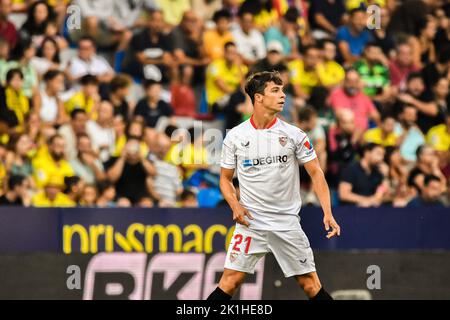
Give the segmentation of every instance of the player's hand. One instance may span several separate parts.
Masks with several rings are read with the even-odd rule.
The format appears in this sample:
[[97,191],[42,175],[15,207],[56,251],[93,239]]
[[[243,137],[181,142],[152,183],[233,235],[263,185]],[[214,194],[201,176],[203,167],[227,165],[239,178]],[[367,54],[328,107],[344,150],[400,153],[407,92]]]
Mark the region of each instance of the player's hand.
[[[325,229],[328,233],[326,237],[329,239],[336,235],[339,236],[340,236],[340,227],[335,220],[333,216],[325,216],[323,221],[325,226]],[[330,229],[331,226],[331,231],[329,231]]]
[[241,206],[238,206],[237,208],[233,210],[233,221],[234,221],[247,227],[251,224],[244,218],[247,217],[251,220],[255,219],[252,216],[249,211]]

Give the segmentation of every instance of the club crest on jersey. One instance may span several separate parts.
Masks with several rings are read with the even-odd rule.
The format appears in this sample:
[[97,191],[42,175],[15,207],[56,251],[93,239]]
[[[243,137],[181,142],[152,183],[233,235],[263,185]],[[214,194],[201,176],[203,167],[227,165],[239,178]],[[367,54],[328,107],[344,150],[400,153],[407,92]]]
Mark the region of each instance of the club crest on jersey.
[[248,148],[250,143],[250,141],[245,141],[247,142],[243,141],[241,143],[242,148],[243,147],[244,147]]
[[279,141],[280,145],[284,147],[285,145],[286,147],[287,141],[287,137],[285,136],[281,136],[280,138],[279,136]]

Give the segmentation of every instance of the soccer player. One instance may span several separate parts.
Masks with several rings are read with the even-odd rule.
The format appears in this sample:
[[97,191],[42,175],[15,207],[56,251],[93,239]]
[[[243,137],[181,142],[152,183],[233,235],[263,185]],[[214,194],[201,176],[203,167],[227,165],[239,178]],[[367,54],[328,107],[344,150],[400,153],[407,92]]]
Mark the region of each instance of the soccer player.
[[[303,164],[313,182],[314,190],[318,197],[324,213],[323,222],[328,233],[327,239],[340,234],[340,228],[332,215],[328,186],[313,147],[305,133],[300,129],[277,118],[277,114],[282,111],[286,96],[283,90],[283,82],[278,72],[264,72],[253,74],[247,81],[245,91],[250,96],[254,109],[252,117],[229,131],[223,143],[221,166],[220,188],[233,213],[233,220],[238,222],[228,249],[224,270],[218,286],[209,296],[207,300],[229,300],[243,281],[247,273],[254,273],[255,264],[268,252],[272,252],[286,277],[293,276],[309,298],[313,300],[332,300],[331,296],[323,289],[316,272],[313,254],[308,240],[300,225],[299,211],[301,207],[299,169],[299,164]],[[235,169],[239,180],[240,190],[239,200],[232,182]]]

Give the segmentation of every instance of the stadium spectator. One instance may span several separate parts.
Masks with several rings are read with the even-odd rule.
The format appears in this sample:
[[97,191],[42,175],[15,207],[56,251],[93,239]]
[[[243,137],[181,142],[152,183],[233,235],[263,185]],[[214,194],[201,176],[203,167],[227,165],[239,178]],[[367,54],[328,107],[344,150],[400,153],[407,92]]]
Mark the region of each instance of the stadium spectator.
[[326,40],[321,41],[321,47],[323,55],[323,60],[319,67],[321,78],[322,85],[330,89],[334,88],[341,84],[345,77],[345,70],[340,64],[335,61],[336,59],[337,48],[335,43],[333,41],[324,39]]
[[36,37],[42,37],[45,33],[48,23],[56,18],[55,14],[53,10],[49,4],[45,1],[37,1],[29,6],[28,10],[27,19],[21,28],[20,32],[20,36],[22,40],[28,40],[33,42],[36,41]]
[[26,133],[21,133],[23,134],[12,136],[8,142],[8,146],[10,150],[6,156],[5,161],[5,168],[7,172],[11,175],[20,176],[24,177],[30,187],[34,187],[34,183],[32,179],[33,171],[32,163],[31,158],[36,151],[36,146],[33,141]]
[[268,44],[273,41],[277,41],[281,43],[283,48],[283,53],[286,57],[286,60],[291,60],[295,59],[299,57],[299,49],[301,45],[301,40],[297,32],[297,21],[299,17],[298,11],[293,7],[291,7],[280,20],[279,27],[275,26],[270,27],[265,33],[264,36],[267,45]]
[[231,15],[229,11],[225,9],[222,9],[215,12],[213,18],[215,25],[215,29],[206,30],[203,35],[203,41],[205,52],[208,58],[215,60],[223,58],[225,53],[224,47],[226,43],[233,41],[233,36],[229,29],[230,29]]
[[373,39],[370,33],[366,28],[367,20],[366,10],[359,8],[350,11],[349,16],[349,22],[345,25],[339,28],[336,35],[336,39],[340,53],[346,65],[349,66],[358,60],[359,60],[364,50],[365,45]]
[[280,71],[286,68],[286,65],[283,61],[283,49],[282,44],[278,41],[275,40],[267,43],[267,55],[262,59],[255,63],[251,68],[251,73],[255,73],[264,71],[269,70]]
[[97,112],[101,98],[99,91],[99,82],[96,76],[88,74],[80,78],[81,89],[72,95],[65,103],[65,110],[67,114],[71,114],[73,110],[78,109],[84,110],[90,119],[97,119]]
[[266,51],[264,38],[260,31],[254,27],[254,17],[252,13],[241,9],[239,13],[238,25],[232,30],[233,39],[237,47],[238,52],[242,58],[244,63],[249,66],[254,64],[257,61],[264,58],[266,55]]
[[244,79],[244,77],[247,72],[247,68],[242,63],[241,59],[238,55],[236,45],[231,42],[225,43],[225,53],[223,59],[214,60],[208,67],[206,74],[206,83],[205,87],[206,91],[206,99],[210,107],[217,103],[220,106],[224,106],[229,99],[230,95],[239,87]]
[[97,184],[98,186],[99,195],[97,201],[97,206],[100,207],[116,207],[116,204],[117,205],[115,201],[116,195],[115,187],[113,183],[112,183],[107,180],[104,181]]
[[375,44],[381,48],[384,55],[388,58],[394,56],[395,47],[396,43],[393,35],[387,28],[390,21],[390,13],[388,9],[384,7],[380,7],[380,23],[379,27],[377,26],[371,30],[372,39]]
[[86,133],[77,135],[77,144],[76,148],[77,152],[77,156],[70,161],[70,163],[76,175],[83,179],[85,183],[92,185],[105,179],[106,177],[104,172],[102,163],[97,155],[94,151],[91,144],[91,139]]
[[64,180],[65,189],[64,192],[74,203],[79,204],[85,184],[85,183],[80,177],[76,176],[72,176],[70,177],[66,177]]
[[70,160],[74,159],[77,155],[77,136],[86,133],[86,125],[88,118],[86,112],[82,109],[74,109],[70,115],[70,122],[59,127],[58,132],[64,139],[66,143],[66,148],[65,153],[68,159]]
[[421,145],[417,150],[417,161],[416,165],[410,172],[408,178],[408,185],[415,188],[419,194],[425,190],[425,186],[424,182],[427,175],[434,175],[439,179],[441,188],[441,193],[445,191],[447,184],[446,179],[441,170],[439,166],[439,159],[434,151],[431,146],[427,145]]
[[[160,83],[153,80],[147,80],[144,85],[145,91],[146,96],[138,102],[134,111],[134,115],[140,117],[144,120],[147,127],[151,128],[155,128],[160,118],[165,116],[171,118],[173,115],[173,109],[171,105],[161,99],[161,91],[162,87]],[[173,123],[173,118],[169,120]]]
[[11,48],[15,47],[18,40],[18,36],[16,28],[12,22],[8,19],[12,9],[12,0],[0,0],[0,37],[8,43]]
[[196,12],[192,11],[186,11],[183,15],[180,25],[174,28],[171,33],[174,49],[174,55],[181,67],[181,83],[186,85],[195,84],[202,84],[204,81],[204,75],[203,75],[205,68],[210,62],[210,58],[207,57],[202,43],[201,24]]
[[48,150],[44,149],[34,158],[32,162],[35,182],[38,188],[42,187],[47,183],[50,178],[62,185],[65,177],[73,176],[74,172],[73,169],[65,158],[64,149],[65,151],[65,142],[62,136],[55,134],[48,140]]
[[188,189],[185,189],[180,196],[181,200],[182,207],[185,208],[198,208],[198,202],[196,194],[192,191]]
[[398,139],[398,143],[400,146],[400,151],[402,158],[406,160],[411,163],[414,163],[417,159],[416,151],[421,145],[425,144],[424,136],[420,129],[416,124],[417,120],[417,110],[414,106],[406,104],[402,106],[401,111],[398,116],[399,120],[394,130],[395,134],[400,137]]
[[432,5],[435,0],[409,0],[398,5],[393,12],[388,28],[389,31],[397,35],[397,38],[407,35],[412,35],[415,33],[416,27],[420,22],[425,20],[427,16],[431,13],[432,9]]
[[398,136],[395,132],[395,126],[396,122],[394,116],[386,114],[381,116],[381,126],[370,129],[365,132],[363,136],[363,142],[367,144],[368,143],[374,143],[380,145],[384,147],[389,147],[389,146],[393,147],[398,145]]
[[385,196],[388,191],[388,183],[387,179],[388,171],[388,167],[383,161],[385,153],[383,147],[375,144],[366,144],[362,150],[362,157],[360,161],[351,163],[342,171],[339,187],[339,196],[342,204],[352,204],[363,207],[376,207],[381,205]]
[[420,21],[416,28],[415,36],[409,37],[409,42],[412,48],[413,54],[413,60],[414,64],[420,68],[428,64],[436,62],[436,53],[434,44],[433,40],[435,36],[437,30],[436,19],[428,17],[424,20]]
[[87,184],[84,188],[82,194],[79,204],[82,207],[96,207],[97,202],[98,192],[96,186],[91,184]]
[[426,136],[426,140],[429,145],[436,151],[440,160],[441,167],[445,167],[446,165],[450,164],[450,112],[447,110],[446,119],[446,124],[441,124],[431,128],[428,132]]
[[86,132],[89,136],[91,138],[92,146],[95,152],[99,154],[101,161],[104,162],[108,160],[112,151],[114,150],[115,144],[115,134],[113,126],[113,121],[114,117],[113,112],[113,107],[111,103],[107,101],[102,101],[99,106],[97,119],[95,121],[91,119],[86,124]]
[[71,112],[66,113],[63,103],[60,98],[60,95],[64,89],[64,75],[61,71],[55,70],[51,70],[46,72],[43,78],[45,86],[40,92],[40,103],[39,108],[36,108],[43,124],[47,126],[58,126],[67,123],[69,119],[67,115]]
[[156,171],[154,165],[141,155],[139,145],[140,141],[134,138],[130,138],[119,157],[111,157],[104,165],[108,179],[115,184],[118,199],[123,198],[128,200],[131,204],[136,205],[144,198],[150,200],[146,182],[147,182],[147,177],[152,177],[156,175]]
[[61,175],[53,175],[48,177],[44,184],[44,189],[33,196],[32,201],[32,205],[35,207],[73,207],[77,204],[69,198],[69,196],[65,195],[62,191],[64,187],[64,181]]
[[160,0],[155,0],[156,3],[161,10],[162,10],[165,23],[169,25],[170,27],[178,25],[182,19],[183,13],[191,9],[191,0],[174,0],[170,1]]
[[164,160],[170,149],[171,145],[170,138],[163,133],[159,133],[156,137],[158,142],[155,154],[150,155],[150,160],[156,168],[156,174],[153,180],[153,188],[152,196],[158,203],[158,207],[175,207],[179,195],[183,192],[182,179],[179,169],[174,165],[169,163]]
[[437,83],[440,78],[445,77],[449,78],[450,68],[450,45],[447,43],[443,49],[437,53],[437,61],[429,64],[424,67],[421,71],[424,83],[426,87],[426,90],[431,91],[431,88]]
[[96,53],[96,44],[92,38],[88,37],[82,37],[78,43],[78,50],[77,55],[73,57],[68,61],[66,69],[66,75],[69,81],[75,83],[81,80],[85,75],[92,75],[96,77],[100,83],[109,83],[114,76],[114,71],[106,59]]
[[119,51],[124,50],[127,46],[132,36],[132,34],[117,15],[114,1],[106,0],[75,0],[72,4],[79,6],[82,18],[82,29],[73,29],[70,35],[73,41],[78,41],[81,37],[88,36],[95,40],[96,43],[102,47],[109,48],[113,47]]
[[57,43],[54,39],[50,37],[44,38],[40,47],[38,47],[37,52],[35,57],[33,57],[31,61],[33,66],[37,72],[40,80],[42,77],[47,71],[52,70],[61,70],[60,50]]
[[125,121],[129,120],[132,108],[130,104],[127,99],[130,94],[130,88],[132,84],[132,78],[125,74],[118,74],[111,80],[109,94],[107,100],[109,100],[114,107],[114,115],[121,115]]
[[430,207],[443,206],[443,203],[441,199],[442,194],[443,194],[441,181],[439,177],[432,175],[426,175],[423,182],[424,186],[422,192],[408,203],[407,207]]
[[172,53],[173,49],[173,45],[169,36],[163,33],[164,23],[162,12],[159,10],[152,10],[149,14],[148,19],[147,28],[134,35],[129,45],[128,51],[124,63],[124,71],[133,76],[136,80],[140,81],[144,79],[167,82],[177,74],[177,65]]
[[313,30],[313,36],[315,39],[332,38],[336,35],[338,29],[341,25],[342,21],[346,18],[346,10],[345,5],[343,0],[316,0],[311,3],[310,16],[311,26]]
[[349,109],[354,112],[355,122],[355,130],[357,134],[358,140],[361,138],[365,130],[367,130],[369,123],[369,119],[378,124],[380,117],[379,113],[370,98],[362,92],[362,86],[361,79],[358,72],[354,69],[351,69],[347,71],[342,87],[333,91],[330,96],[330,104],[336,113],[341,109]]
[[411,44],[404,42],[397,45],[396,50],[395,58],[390,60],[389,65],[389,72],[391,85],[396,87],[401,90],[404,90],[406,87],[406,80],[410,73],[419,71],[418,66],[414,65],[413,54]]
[[19,133],[24,131],[26,117],[30,111],[29,101],[25,95],[23,88],[24,78],[23,74],[20,69],[12,69],[7,72],[6,79],[6,85],[4,88],[0,88],[0,120],[7,125],[11,133],[15,132]]
[[0,205],[5,206],[30,206],[30,199],[28,195],[27,181],[26,177],[19,175],[11,175],[8,180],[8,188],[5,194],[0,197]]

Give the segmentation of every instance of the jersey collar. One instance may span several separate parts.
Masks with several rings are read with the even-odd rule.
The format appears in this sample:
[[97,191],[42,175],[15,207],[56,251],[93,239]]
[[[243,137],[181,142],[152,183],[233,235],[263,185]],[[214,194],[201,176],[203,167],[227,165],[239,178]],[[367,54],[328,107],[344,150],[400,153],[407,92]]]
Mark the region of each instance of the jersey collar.
[[[269,129],[273,127],[276,123],[278,118],[276,117],[263,129],[258,129],[260,130]],[[255,124],[253,118],[253,114],[250,119],[250,122],[253,128],[257,130],[258,130]]]

